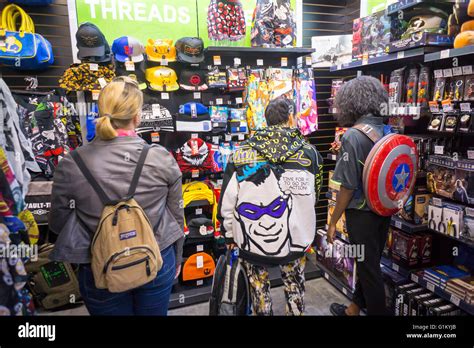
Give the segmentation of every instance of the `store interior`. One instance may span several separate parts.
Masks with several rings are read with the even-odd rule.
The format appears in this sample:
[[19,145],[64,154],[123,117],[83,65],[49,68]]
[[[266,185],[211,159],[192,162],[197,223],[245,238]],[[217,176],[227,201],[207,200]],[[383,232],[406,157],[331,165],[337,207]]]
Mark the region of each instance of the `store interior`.
[[[82,1],[54,0],[48,5],[18,4],[24,11],[15,18],[29,24],[23,30],[35,32],[38,50],[32,58],[17,59],[6,50],[23,43],[5,41],[0,30],[0,91],[6,113],[2,113],[0,159],[4,168],[0,205],[1,230],[12,244],[37,244],[40,253],[47,254],[57,237],[47,229],[55,167],[66,154],[94,139],[94,121],[98,116],[97,101],[101,90],[116,76],[131,76],[137,80],[144,96],[142,122],[136,131],[146,142],[163,146],[174,155],[183,175],[183,196],[186,221],[182,271],[174,283],[169,306],[169,315],[208,315],[213,276],[217,261],[227,250],[215,213],[229,156],[257,129],[265,126],[264,109],[270,100],[283,96],[295,101],[299,130],[324,158],[322,190],[315,209],[317,222],[314,244],[307,254],[306,277],[306,315],[330,315],[330,303],[350,303],[357,279],[357,264],[354,258],[341,255],[349,240],[344,216],[337,226],[337,239],[332,245],[327,242],[326,232],[340,187],[331,181],[342,137],[347,128],[340,127],[333,116],[339,112],[334,105],[335,96],[344,83],[358,76],[369,75],[380,80],[390,95],[385,122],[415,142],[419,160],[414,189],[405,205],[392,218],[388,241],[381,262],[385,286],[386,308],[394,316],[474,315],[474,191],[474,109],[474,74],[472,70],[474,53],[474,1],[405,0],[401,1],[302,0],[288,1],[295,21],[269,44],[251,23],[263,10],[254,1],[241,1],[246,4],[240,10],[218,0],[189,1],[191,12],[176,11],[168,24],[161,23],[158,33],[151,32],[149,21],[135,32],[127,32],[135,23],[118,24],[123,13],[105,12],[99,17],[100,5],[93,9]],[[35,264],[23,259],[26,271],[0,270],[4,274],[11,272],[15,281],[8,285],[0,282],[0,288],[15,287],[9,298],[0,298],[0,305],[23,303],[15,310],[25,315],[89,315],[77,292],[73,302],[40,284],[41,270],[50,262],[46,258]],[[279,269],[270,269],[275,315],[284,315],[285,301]],[[105,42],[104,55],[89,56],[80,53],[92,31]],[[223,34],[218,16],[221,4],[237,16],[230,34]],[[76,264],[55,264],[50,267],[50,275],[71,277],[77,270]],[[188,162],[185,153],[197,145],[204,153],[203,157]],[[122,59],[124,42],[142,58],[135,60]],[[191,187],[197,182],[206,184],[206,193],[197,198]],[[12,165],[13,147],[21,150],[21,166]],[[192,45],[197,58],[190,58],[180,45]],[[204,217],[207,223],[196,229],[190,222]],[[0,11],[4,11],[12,1],[0,0]],[[194,27],[192,31],[177,26]],[[173,30],[187,35],[172,34]]]

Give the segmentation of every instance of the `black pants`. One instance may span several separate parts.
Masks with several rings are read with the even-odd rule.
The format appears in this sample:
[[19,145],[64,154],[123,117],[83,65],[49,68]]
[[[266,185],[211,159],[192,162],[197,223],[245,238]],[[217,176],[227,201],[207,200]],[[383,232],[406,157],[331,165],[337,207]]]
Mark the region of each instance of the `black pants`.
[[356,287],[353,298],[353,302],[361,308],[366,308],[368,315],[388,315],[385,303],[385,297],[384,284],[380,264],[382,253],[387,239],[390,222],[390,217],[382,217],[370,211],[363,211],[352,209],[345,210],[347,227],[350,243],[363,246],[363,261],[357,261],[357,278]]

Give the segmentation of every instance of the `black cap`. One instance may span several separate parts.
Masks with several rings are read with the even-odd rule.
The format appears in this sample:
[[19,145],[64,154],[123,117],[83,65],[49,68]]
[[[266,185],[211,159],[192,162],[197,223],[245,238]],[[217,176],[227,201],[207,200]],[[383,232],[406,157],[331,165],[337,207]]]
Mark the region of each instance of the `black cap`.
[[196,69],[183,69],[180,75],[179,80],[180,87],[185,90],[194,91],[203,91],[209,89],[206,80],[206,73],[204,70]]
[[135,80],[139,83],[139,88],[142,90],[147,88],[146,80],[145,75],[145,66],[144,61],[143,61],[139,63],[134,63],[135,69],[134,71],[130,71],[126,69],[125,63],[123,63],[116,61],[115,69],[116,75],[117,76],[127,76]]
[[179,61],[190,63],[201,63],[204,59],[204,44],[201,38],[193,37],[186,37],[178,40],[175,45],[177,52],[177,57]]
[[94,62],[101,62],[110,61],[111,56],[110,47],[107,42],[104,35],[97,26],[92,23],[86,22],[81,24],[76,33],[76,45],[78,49],[78,53],[77,55],[80,60],[86,60]]

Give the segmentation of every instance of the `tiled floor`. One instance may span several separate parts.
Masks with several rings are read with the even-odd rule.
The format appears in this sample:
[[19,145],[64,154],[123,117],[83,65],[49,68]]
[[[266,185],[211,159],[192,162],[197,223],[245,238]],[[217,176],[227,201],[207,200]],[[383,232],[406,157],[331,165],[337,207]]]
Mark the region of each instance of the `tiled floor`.
[[[330,315],[329,306],[332,302],[347,303],[350,301],[341,293],[323,278],[312,280],[306,282],[306,292],[305,296],[306,306],[306,310],[305,315]],[[202,303],[181,308],[170,310],[169,315],[189,315],[193,316],[204,315],[208,315],[208,303]],[[283,287],[272,288],[273,309],[275,315],[284,315],[285,301],[284,296]],[[77,308],[58,312],[46,313],[42,315],[88,315],[86,308],[82,306]]]

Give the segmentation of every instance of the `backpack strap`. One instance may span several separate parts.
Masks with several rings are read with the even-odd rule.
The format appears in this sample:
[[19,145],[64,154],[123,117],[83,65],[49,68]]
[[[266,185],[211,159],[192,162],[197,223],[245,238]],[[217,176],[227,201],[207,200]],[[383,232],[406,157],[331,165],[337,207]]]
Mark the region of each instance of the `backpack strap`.
[[127,200],[133,198],[134,194],[135,194],[139,179],[148,153],[151,146],[147,143],[143,148],[138,161],[132,180],[129,190],[127,194]]
[[369,138],[374,144],[378,142],[382,137],[379,134],[371,125],[367,124],[357,124],[352,127],[353,128],[358,130],[361,132]]
[[78,152],[79,151],[72,151],[71,156],[79,168],[82,173],[99,197],[103,205],[108,205],[111,201],[110,199],[95,179],[83,161]]

